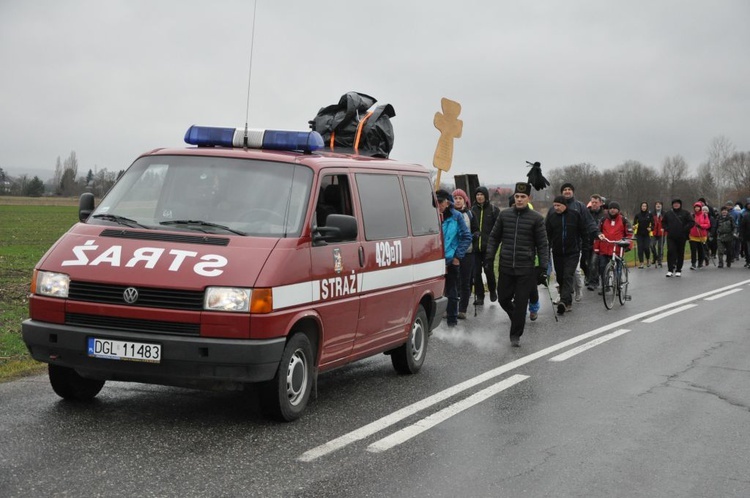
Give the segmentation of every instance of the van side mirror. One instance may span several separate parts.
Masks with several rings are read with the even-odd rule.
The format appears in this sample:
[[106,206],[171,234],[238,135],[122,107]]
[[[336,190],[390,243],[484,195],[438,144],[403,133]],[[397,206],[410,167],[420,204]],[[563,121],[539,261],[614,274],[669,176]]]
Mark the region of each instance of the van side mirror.
[[326,225],[315,227],[313,231],[313,242],[338,242],[342,241],[355,240],[358,234],[358,227],[356,218],[348,215],[332,214],[326,218]]
[[93,194],[89,192],[82,194],[79,199],[79,221],[85,222],[91,214],[95,208],[95,198]]

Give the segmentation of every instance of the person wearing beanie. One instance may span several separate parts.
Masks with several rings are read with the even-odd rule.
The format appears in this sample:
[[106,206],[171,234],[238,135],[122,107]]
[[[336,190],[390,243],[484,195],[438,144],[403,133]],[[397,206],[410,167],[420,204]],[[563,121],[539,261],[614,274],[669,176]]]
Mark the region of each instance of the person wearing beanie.
[[[586,205],[575,199],[574,193],[575,189],[572,183],[566,182],[561,186],[560,191],[561,195],[566,199],[568,210],[579,212],[585,225],[586,234],[598,233],[598,225]],[[587,249],[589,246],[593,246],[593,238],[587,237],[580,241],[580,247],[585,248],[581,262],[581,271],[576,271],[575,280],[575,290],[576,296],[580,299],[581,292],[585,282],[589,280],[592,272],[588,263],[591,258],[590,254]]]
[[721,208],[719,217],[717,219],[717,238],[718,268],[724,268],[724,257],[726,254],[726,265],[729,269],[734,258],[733,257],[735,226],[734,222],[729,213],[731,208],[725,204]]
[[[565,197],[557,196],[553,201],[553,205],[545,220],[545,227],[553,258],[553,264],[559,286],[559,300],[556,305],[558,314],[572,311],[575,274],[579,262],[581,251],[580,242],[588,239],[581,215],[577,211],[569,210]],[[595,232],[591,237],[597,237]]]
[[[549,249],[543,216],[529,207],[532,186],[528,183],[520,182],[515,185],[514,196],[515,202],[514,207],[501,211],[489,235],[485,263],[490,268],[494,268],[495,255],[500,248],[499,262],[498,299],[500,305],[510,318],[510,341],[512,346],[518,347],[525,325],[527,304],[532,290],[538,285],[547,283],[547,269],[549,261]],[[538,257],[539,267],[535,265]]]
[[663,252],[664,246],[663,213],[663,203],[660,201],[656,201],[654,205],[654,211],[652,217],[652,244],[651,246],[652,262],[655,267],[662,267]]
[[700,201],[696,201],[693,205],[693,213],[692,215],[694,223],[689,232],[689,241],[691,260],[691,265],[690,269],[694,270],[702,268],[704,262],[706,257],[705,250],[706,243],[708,236],[708,232],[710,228],[710,221],[708,216],[703,210],[704,204]]
[[484,271],[491,303],[497,300],[496,280],[493,267],[486,267],[484,263],[485,259],[489,234],[493,227],[500,212],[499,208],[491,204],[488,189],[481,185],[476,191],[474,204],[470,207],[476,221],[477,231],[472,233],[473,239],[473,252],[475,260],[474,269],[474,282],[475,306],[483,306],[485,296],[485,288],[482,275]]
[[444,294],[448,298],[447,315],[447,326],[452,327],[457,326],[458,313],[460,269],[461,260],[465,257],[466,251],[471,243],[471,234],[468,227],[464,221],[463,215],[458,211],[454,209],[454,200],[451,194],[442,189],[435,192],[438,203],[438,209],[442,218],[442,227],[446,267],[445,288]]
[[[594,244],[594,250],[598,255],[598,269],[603,286],[605,284],[604,272],[607,265],[611,260],[616,247],[615,244],[606,241],[607,239],[611,241],[616,241],[624,239],[632,239],[633,235],[633,228],[629,220],[622,215],[619,202],[614,201],[608,202],[608,210],[600,225],[601,232]],[[603,294],[603,288],[598,294]]]
[[[460,282],[459,283],[459,294],[458,319],[465,319],[471,293],[471,288],[473,279],[474,261],[475,263],[472,244],[469,244],[465,257],[461,259],[459,271]],[[478,226],[471,210],[470,211],[471,204],[468,195],[461,189],[455,189],[452,194],[454,201],[454,208],[461,213],[467,226],[472,234],[478,232]]]
[[685,247],[690,230],[694,226],[694,221],[690,213],[682,208],[682,201],[676,197],[671,203],[672,209],[665,213],[662,221],[667,240],[667,255],[668,271],[665,277],[680,277],[684,260]]

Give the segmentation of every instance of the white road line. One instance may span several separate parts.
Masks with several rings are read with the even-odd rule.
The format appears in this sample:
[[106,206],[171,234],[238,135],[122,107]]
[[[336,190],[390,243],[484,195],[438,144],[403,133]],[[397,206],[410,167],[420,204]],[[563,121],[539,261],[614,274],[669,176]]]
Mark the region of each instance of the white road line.
[[683,306],[682,306],[643,320],[642,323],[652,323],[672,315],[686,310],[698,306],[695,304],[688,304]]
[[572,349],[566,352],[549,359],[549,361],[561,362],[598,345],[608,341],[626,333],[630,331],[629,329],[620,329],[612,333],[602,336],[587,343]]
[[719,299],[737,292],[741,292],[743,290],[741,288],[737,288],[730,290],[704,299],[704,300],[709,301]]
[[530,377],[526,375],[515,374],[509,378],[492,385],[472,395],[422,419],[413,424],[398,431],[374,443],[367,447],[367,451],[378,453],[388,450],[412,438],[471,407],[485,400],[498,393],[503,391]]
[[572,338],[496,368],[409,405],[348,433],[309,450],[298,457],[298,461],[309,462],[338,450],[350,444],[368,437],[420,411],[428,408],[446,399],[521,366],[569,346],[651,315],[743,285],[750,284],[750,279],[741,282],[710,291],[646,311],[618,321]]

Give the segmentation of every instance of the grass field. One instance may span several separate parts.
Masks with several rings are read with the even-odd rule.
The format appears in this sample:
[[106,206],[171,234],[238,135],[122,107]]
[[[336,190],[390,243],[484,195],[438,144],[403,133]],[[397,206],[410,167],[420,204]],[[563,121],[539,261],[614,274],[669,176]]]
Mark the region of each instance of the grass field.
[[34,266],[53,243],[78,220],[77,199],[42,198],[36,199],[0,196],[0,381],[13,377],[41,369],[45,366],[31,360],[21,338],[21,322],[28,317],[28,293]]

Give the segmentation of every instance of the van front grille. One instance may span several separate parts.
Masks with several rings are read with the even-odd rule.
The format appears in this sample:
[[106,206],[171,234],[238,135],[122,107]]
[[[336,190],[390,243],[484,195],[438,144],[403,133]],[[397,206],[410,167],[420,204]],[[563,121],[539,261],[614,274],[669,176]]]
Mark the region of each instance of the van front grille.
[[[204,291],[191,291],[133,286],[100,284],[75,281],[71,281],[68,298],[72,300],[107,304],[128,305],[143,307],[197,311],[203,311]],[[138,296],[136,301],[131,303],[127,302],[124,297],[125,289],[136,288]]]

